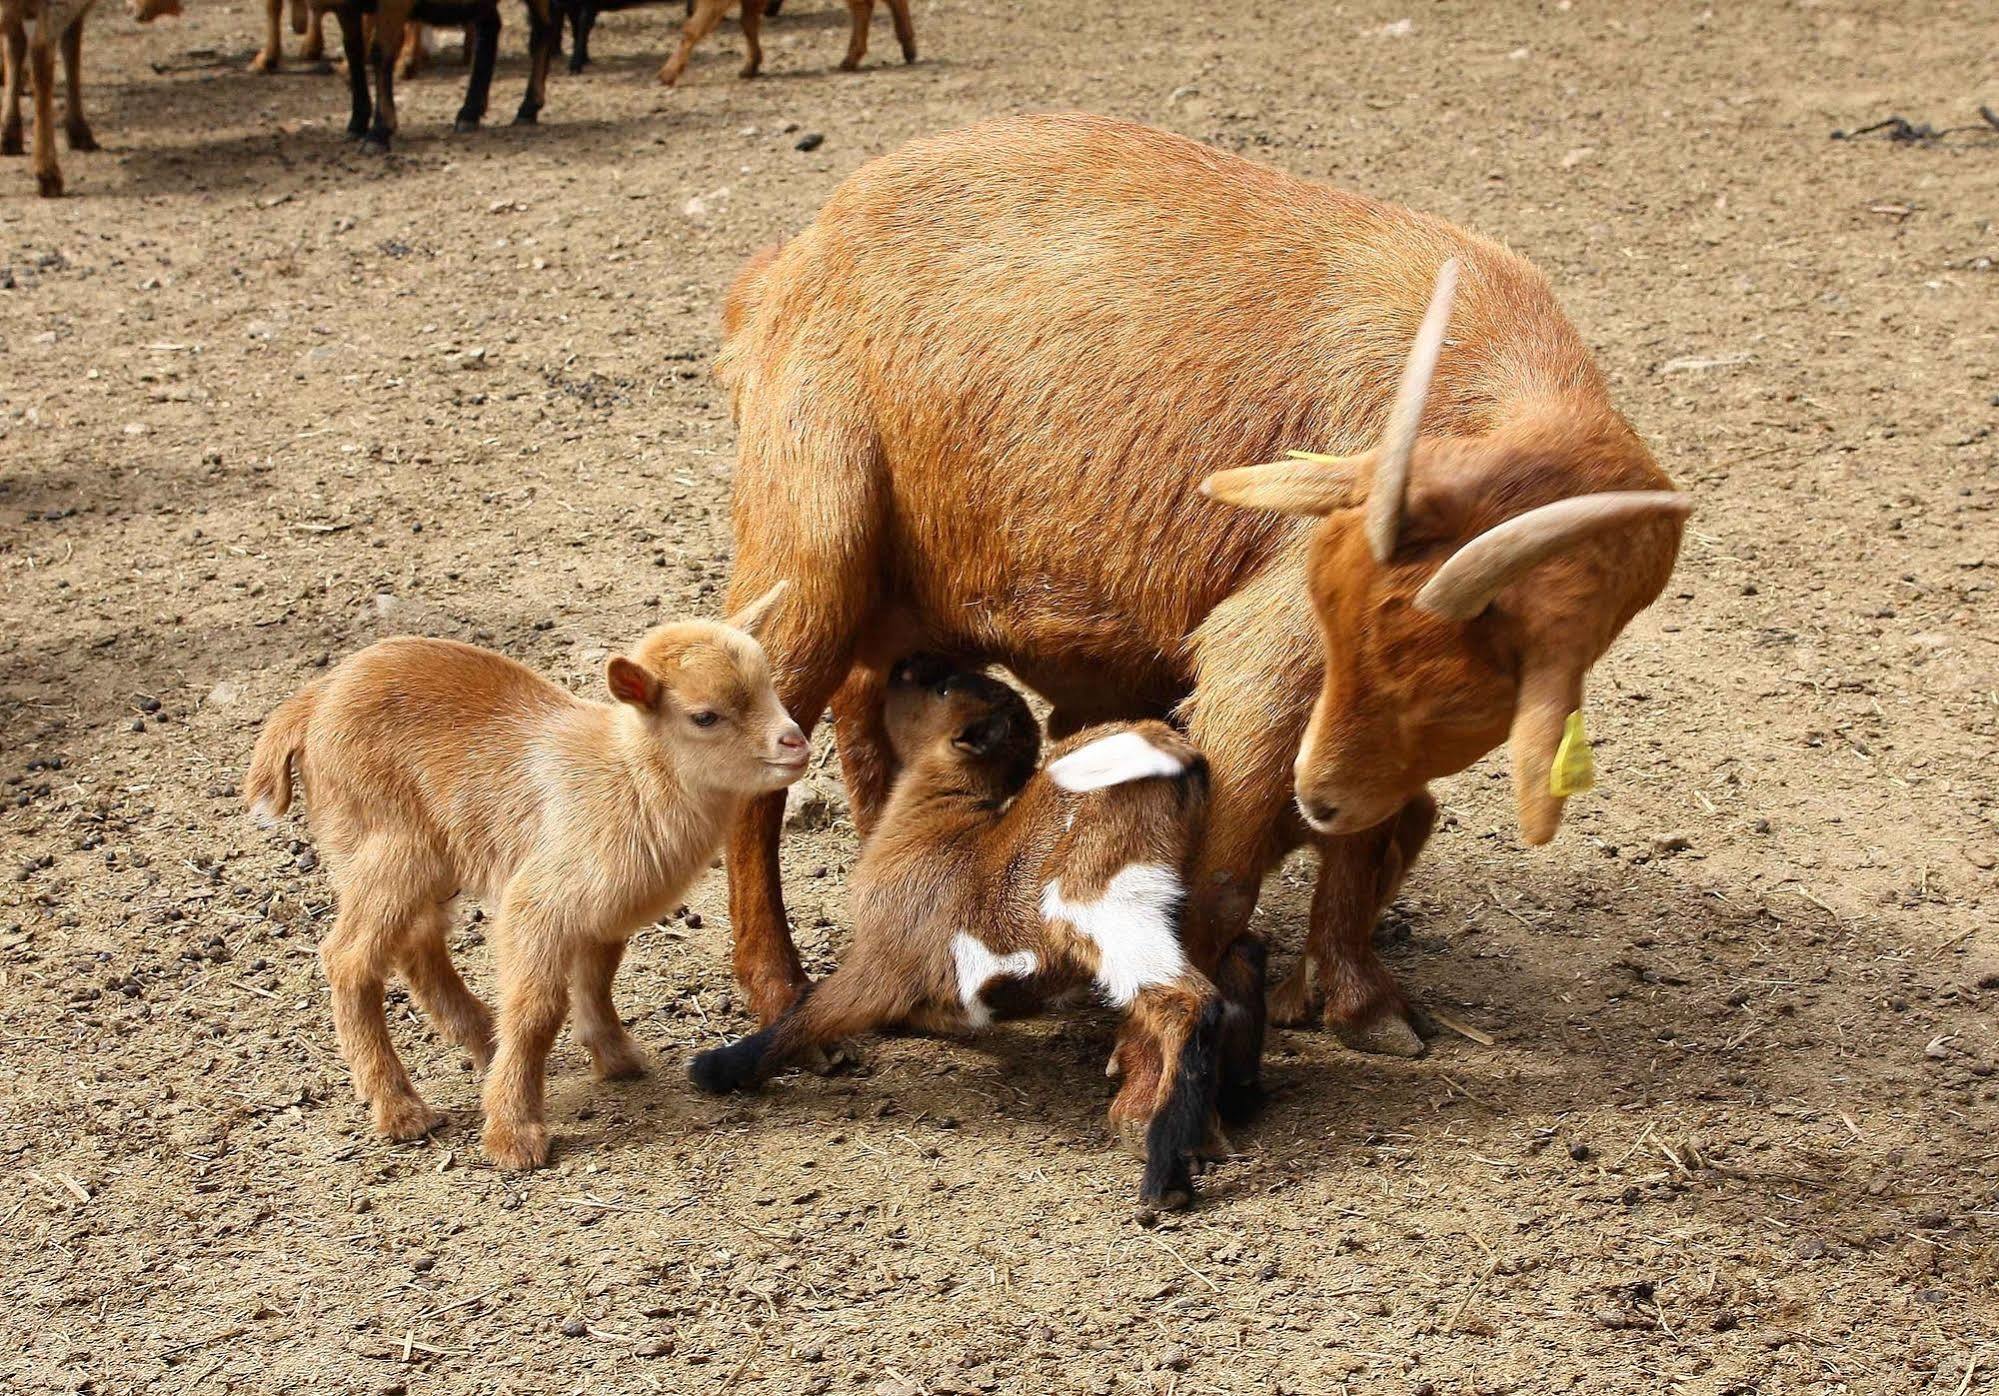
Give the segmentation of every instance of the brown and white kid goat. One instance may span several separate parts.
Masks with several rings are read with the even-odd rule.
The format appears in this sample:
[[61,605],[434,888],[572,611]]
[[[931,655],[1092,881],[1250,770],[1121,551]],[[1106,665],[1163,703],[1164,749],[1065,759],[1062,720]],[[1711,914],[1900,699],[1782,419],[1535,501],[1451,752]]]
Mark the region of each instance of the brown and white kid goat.
[[960,1034],[1088,986],[1128,1015],[1127,1041],[1144,1045],[1114,1059],[1125,1080],[1111,1108],[1112,1127],[1146,1160],[1139,1201],[1148,1207],[1182,1206],[1191,1196],[1190,1160],[1205,1148],[1214,1093],[1214,1040],[1221,1009],[1211,982],[1188,963],[1179,936],[1187,863],[1200,842],[1207,805],[1207,763],[1185,739],[1159,721],[1092,729],[1058,746],[1039,774],[1040,729],[1020,694],[1004,683],[926,655],[898,664],[887,688],[884,725],[902,768],[854,872],[855,938],[842,965],[766,1029],[691,1061],[693,1083],[710,1093],[748,1088],[818,1049],[856,1033],[899,1025]]
[[[785,788],[804,771],[809,745],[774,694],[763,653],[751,633],[775,601],[781,585],[727,621],[662,624],[606,667],[613,703],[585,702],[500,654],[455,642],[405,637],[383,641],[358,653],[276,709],[256,742],[244,795],[260,818],[281,816],[292,803],[294,762],[339,906],[322,948],[341,1051],[379,1132],[395,1140],[419,1137],[441,1121],[417,1094],[390,1040],[382,1003],[386,973],[398,968],[438,1027],[486,1069],[484,1149],[503,1168],[535,1168],[549,1156],[542,1100],[546,1057],[568,1012],[600,1078],[640,1075],[644,1061],[612,1005],[611,984],[630,935],[675,904],[706,867],[745,798]],[[447,905],[462,890],[493,907],[500,1004],[496,1049],[493,1016],[456,973],[446,947]]]
[[[1295,846],[1314,846],[1321,870],[1300,966],[1269,1001],[1284,1022],[1326,1021],[1357,1047],[1420,1052],[1407,1003],[1370,943],[1377,914],[1428,837],[1437,810],[1425,787],[1511,739],[1520,828],[1530,844],[1550,838],[1561,815],[1548,764],[1591,667],[1670,575],[1687,506],[1611,402],[1603,377],[1544,277],[1518,255],[1435,217],[1296,177],[1166,132],[1096,115],[1006,117],[910,144],[854,172],[796,238],[751,260],[727,299],[718,375],[733,391],[741,441],[734,485],[737,595],[795,576],[800,593],[764,638],[781,695],[806,722],[831,705],[857,826],[875,822],[895,770],[878,716],[886,666],[917,647],[1004,665],[1052,702],[1055,734],[1108,718],[1178,714],[1214,771],[1213,811],[1189,883],[1188,950],[1243,1013],[1224,1022],[1224,1107],[1253,1102],[1261,1024],[1260,960],[1238,955],[1265,875]],[[781,1013],[805,981],[785,929],[776,852],[781,802],[758,800],[730,841],[729,872],[737,973],[766,1021]],[[1443,264],[1460,267],[1432,377],[1395,392]],[[1260,477],[1204,478],[1298,449],[1349,453],[1335,464],[1291,463]]]

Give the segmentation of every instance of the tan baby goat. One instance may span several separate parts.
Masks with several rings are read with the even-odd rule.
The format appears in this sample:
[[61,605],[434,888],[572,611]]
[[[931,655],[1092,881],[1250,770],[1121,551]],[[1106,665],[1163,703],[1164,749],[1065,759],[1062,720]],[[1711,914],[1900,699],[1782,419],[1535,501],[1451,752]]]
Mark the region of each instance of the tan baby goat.
[[[416,1092],[389,1038],[383,1000],[385,975],[398,968],[438,1027],[486,1069],[484,1149],[506,1168],[539,1167],[550,1153],[542,1106],[546,1057],[568,1011],[600,1078],[639,1075],[644,1061],[613,1008],[610,986],[630,935],[674,905],[712,859],[744,799],[788,786],[804,771],[809,745],[774,693],[763,653],[751,633],[785,587],[781,583],[729,621],[662,624],[606,668],[613,703],[585,702],[502,655],[456,642],[403,637],[371,645],[289,700],[269,718],[253,753],[244,795],[260,818],[276,818],[291,806],[295,761],[339,906],[322,948],[341,1051],[379,1132],[395,1140],[419,1137],[440,1121]],[[496,1056],[493,1016],[456,973],[445,946],[446,906],[462,889],[494,908],[500,1006]]]
[[963,1033],[1089,987],[1130,1016],[1112,1069],[1125,1078],[1110,1113],[1114,1130],[1146,1163],[1139,1202],[1152,1208],[1181,1205],[1191,1198],[1191,1160],[1211,1150],[1209,1120],[1215,1097],[1215,1038],[1222,1011],[1212,983],[1187,962],[1179,937],[1186,865],[1202,836],[1208,801],[1207,765],[1198,751],[1163,722],[1122,723],[1092,728],[1057,746],[1046,769],[1036,772],[1041,732],[1024,700],[1010,686],[932,655],[898,663],[888,683],[884,724],[901,770],[854,873],[855,942],[839,968],[761,1032],[693,1058],[689,1075],[706,1092],[746,1089],[844,1036],[896,1025]]

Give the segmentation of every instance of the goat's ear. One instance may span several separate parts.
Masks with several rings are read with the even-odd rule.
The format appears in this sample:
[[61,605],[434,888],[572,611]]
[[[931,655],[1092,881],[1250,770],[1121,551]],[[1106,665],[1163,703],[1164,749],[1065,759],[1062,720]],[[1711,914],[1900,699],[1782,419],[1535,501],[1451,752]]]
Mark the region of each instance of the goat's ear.
[[613,697],[619,701],[646,711],[653,711],[657,707],[661,686],[654,676],[637,663],[622,655],[615,655],[608,661],[606,675],[607,684]]
[[780,580],[761,596],[725,619],[724,623],[753,636],[757,634],[758,628],[790,585],[789,580]]
[[968,725],[953,738],[953,747],[974,756],[983,756],[995,749],[1004,738],[1009,725],[1005,717],[999,714],[991,714]]
[[1222,471],[1207,477],[1200,485],[1201,494],[1224,504],[1300,516],[1316,517],[1357,505],[1365,496],[1369,470],[1366,456],[1350,457],[1314,456],[1297,453],[1289,460]]
[[1583,665],[1557,662],[1546,664],[1530,664],[1523,676],[1509,738],[1509,748],[1519,825],[1524,841],[1537,847],[1552,839],[1561,822],[1565,797],[1554,793],[1550,775],[1569,715],[1582,707]]

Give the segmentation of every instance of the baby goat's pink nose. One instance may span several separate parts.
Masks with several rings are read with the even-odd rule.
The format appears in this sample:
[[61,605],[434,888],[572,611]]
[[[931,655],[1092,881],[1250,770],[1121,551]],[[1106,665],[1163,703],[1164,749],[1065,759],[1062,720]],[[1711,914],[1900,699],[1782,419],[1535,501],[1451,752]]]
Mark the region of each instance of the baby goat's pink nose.
[[781,731],[778,737],[778,744],[781,749],[788,752],[797,752],[806,750],[808,746],[807,738],[794,721]]

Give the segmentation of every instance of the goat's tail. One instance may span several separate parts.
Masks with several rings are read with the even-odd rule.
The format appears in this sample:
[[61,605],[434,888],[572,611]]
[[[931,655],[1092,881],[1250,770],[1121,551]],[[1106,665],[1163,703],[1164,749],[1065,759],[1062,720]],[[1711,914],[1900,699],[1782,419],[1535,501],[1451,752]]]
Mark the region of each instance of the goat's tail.
[[294,795],[293,764],[303,751],[307,730],[318,699],[318,684],[307,686],[283,704],[267,720],[255,744],[244,785],[244,797],[254,817],[263,823],[273,822],[289,810]]
[[1217,1077],[1217,1040],[1224,1008],[1212,989],[1202,980],[1198,1011],[1180,1026],[1184,1034],[1170,1070],[1165,1097],[1153,1114],[1145,1140],[1146,1164],[1139,1196],[1142,1205],[1167,1208],[1183,1205],[1191,1199],[1193,1189],[1190,1159],[1201,1152],[1207,1140],[1210,1114],[1215,1104]]

